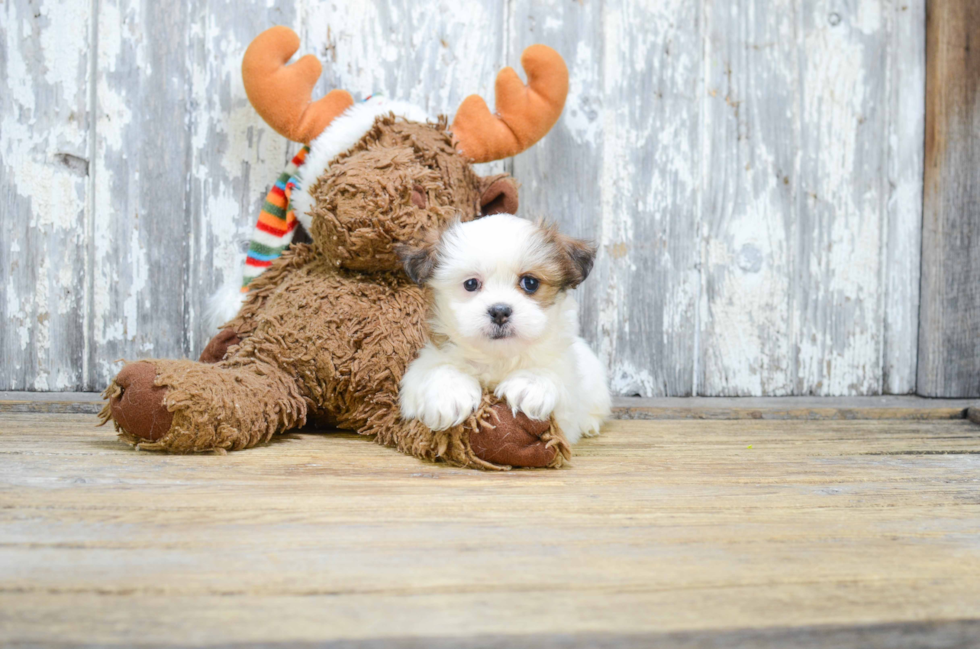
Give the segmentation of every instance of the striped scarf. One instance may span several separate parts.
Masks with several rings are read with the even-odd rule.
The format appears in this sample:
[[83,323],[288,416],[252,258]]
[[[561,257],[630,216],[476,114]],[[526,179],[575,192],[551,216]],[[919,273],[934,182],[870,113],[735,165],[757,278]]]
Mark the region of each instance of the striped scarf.
[[293,191],[298,183],[298,172],[303,165],[310,150],[308,145],[300,150],[283,171],[267,195],[248,248],[241,291],[247,294],[249,283],[271,265],[290,245],[298,222],[290,199]]

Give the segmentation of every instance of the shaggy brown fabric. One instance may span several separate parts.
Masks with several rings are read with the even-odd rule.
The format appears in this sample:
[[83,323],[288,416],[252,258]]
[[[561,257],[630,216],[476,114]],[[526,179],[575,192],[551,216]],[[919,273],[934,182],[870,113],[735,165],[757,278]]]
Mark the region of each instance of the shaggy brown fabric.
[[[192,361],[152,360],[139,363],[151,364],[155,372],[154,385],[163,395],[163,405],[172,415],[172,423],[163,436],[152,439],[140,435],[141,429],[128,426],[128,422],[112,413],[113,422],[122,439],[145,450],[164,450],[176,453],[191,453],[238,450],[266,442],[276,433],[304,425],[308,407],[291,376],[282,370],[267,364],[256,363],[246,370],[238,369],[230,371],[219,364],[206,364]],[[107,390],[111,405],[115,382]]]
[[277,259],[260,275],[249,283],[249,291],[245,302],[234,319],[223,325],[223,329],[234,329],[240,337],[244,337],[254,330],[257,323],[257,316],[262,310],[267,300],[279,287],[281,283],[295,271],[302,268],[316,258],[317,254],[312,245],[304,244],[294,244]]
[[[471,220],[481,214],[482,182],[462,157],[456,153],[444,119],[434,125],[406,122],[389,115],[378,118],[373,128],[352,149],[336,158],[313,186],[311,193],[315,200],[312,216],[311,237],[336,266],[352,270],[372,272],[402,270],[394,248],[396,244],[414,240],[427,229],[439,229],[453,219]],[[416,189],[422,189],[427,207],[421,209],[411,198]]]
[[[400,419],[397,388],[406,369],[426,340],[427,295],[402,270],[395,246],[419,243],[427,231],[439,231],[454,219],[470,220],[480,215],[484,196],[505,197],[516,186],[502,178],[481,179],[455,150],[443,118],[436,124],[419,124],[382,116],[355,147],[335,159],[313,186],[312,245],[294,245],[252,282],[246,303],[206,354],[217,363],[161,360],[143,361],[140,374],[145,379],[151,367],[154,401],[144,407],[159,413],[160,403],[173,418],[167,430],[149,439],[126,411],[106,410],[124,439],[144,449],[183,453],[238,450],[269,441],[272,435],[302,426],[309,420],[372,436],[380,443],[424,459],[486,469],[505,469],[515,465],[560,467],[569,456],[567,442],[554,425],[515,417],[490,394],[466,423],[437,433],[418,422]],[[112,403],[121,403],[118,394],[129,365],[106,392]],[[497,182],[499,192],[485,192]]]

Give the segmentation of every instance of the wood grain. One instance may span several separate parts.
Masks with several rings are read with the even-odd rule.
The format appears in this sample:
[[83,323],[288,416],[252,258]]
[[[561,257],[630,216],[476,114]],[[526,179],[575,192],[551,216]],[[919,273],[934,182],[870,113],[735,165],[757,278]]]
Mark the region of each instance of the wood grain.
[[976,135],[980,127],[980,53],[976,45],[980,40],[980,6],[970,1],[929,1],[927,27],[928,59],[927,74],[925,196],[923,221],[922,294],[919,334],[918,385],[920,393],[931,396],[975,396],[980,393],[980,182],[974,173],[980,163],[980,147]]
[[907,420],[962,419],[968,415],[968,409],[976,405],[976,401],[965,399],[927,399],[911,396],[879,396],[875,397],[741,397],[735,398],[715,397],[638,399],[618,398],[614,400],[613,415],[616,419],[663,420],[673,419],[756,420]]
[[976,585],[980,572],[980,505],[973,496],[980,455],[980,429],[970,422],[613,422],[601,437],[578,445],[572,469],[492,475],[425,464],[349,434],[300,434],[265,447],[221,457],[140,454],[119,443],[87,415],[0,414],[0,629],[6,641],[41,644],[215,645],[222,643],[361,641],[498,637],[502,644],[559,637],[661,638],[681,647],[683,638],[813,637],[813,629],[883,639],[905,627],[921,631],[980,616]]
[[[876,397],[742,397],[735,398],[717,397],[664,397],[656,398],[616,397],[613,401],[613,418],[649,420],[691,419],[841,420],[888,419],[895,420],[963,419],[976,409],[977,401],[968,399],[929,399],[913,396],[880,396]],[[98,413],[105,404],[98,393],[68,393],[0,392],[0,413]]]
[[886,151],[887,96],[883,75],[878,74],[886,60],[887,42],[882,15],[887,3],[863,2],[846,7],[821,0],[806,0],[801,3],[800,78],[803,91],[800,97],[800,183],[796,195],[800,236],[796,243],[794,315],[797,319],[794,342],[797,346],[796,394],[879,394],[882,380],[883,274],[882,245],[885,197],[882,170],[887,168]]
[[798,370],[794,292],[801,283],[796,276],[796,241],[807,236],[799,232],[799,159],[801,147],[798,2],[734,2],[706,2],[705,120],[702,270],[703,291],[700,324],[699,393],[725,395],[783,395],[796,393]]
[[93,264],[88,278],[91,306],[86,389],[95,390],[119,368],[113,362],[119,358],[148,356],[183,357],[190,354],[185,324],[188,318],[186,296],[190,294],[188,250],[192,220],[186,191],[191,159],[188,127],[190,79],[186,61],[193,8],[187,1],[173,5],[135,0],[104,0],[96,4],[98,11],[95,127]]
[[921,266],[925,107],[925,63],[925,0],[905,0],[885,4],[882,17],[887,35],[885,71],[885,98],[886,106],[887,174],[881,196],[885,199],[882,244],[883,298],[882,349],[882,387],[885,394],[902,394],[915,392],[919,329],[920,270]]
[[907,89],[921,86],[923,3],[838,3],[749,0],[708,3],[706,63],[707,86],[704,221],[701,393],[713,395],[850,395],[913,392],[917,290],[922,98]]
[[93,89],[90,74],[94,53],[91,47],[91,17],[87,3],[11,0],[0,7],[0,75],[4,84],[0,96],[0,387],[21,390],[55,390],[78,389],[84,385],[87,311],[85,279],[89,271],[88,250],[91,242],[92,118],[89,99]]

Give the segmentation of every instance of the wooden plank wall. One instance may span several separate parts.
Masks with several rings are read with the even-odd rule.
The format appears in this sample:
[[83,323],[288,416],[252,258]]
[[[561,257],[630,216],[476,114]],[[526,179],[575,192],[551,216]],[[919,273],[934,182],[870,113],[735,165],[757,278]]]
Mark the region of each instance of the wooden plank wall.
[[10,90],[0,94],[0,390],[89,390],[102,388],[122,357],[196,355],[209,336],[203,324],[204,303],[238,256],[268,185],[295,148],[268,129],[247,104],[238,70],[242,53],[253,36],[272,23],[291,25],[326,66],[320,89],[342,86],[360,97],[379,91],[450,115],[469,92],[491,98],[494,74],[534,41],[559,48],[571,68],[571,90],[564,116],[554,131],[535,149],[492,168],[512,171],[522,182],[522,212],[555,218],[571,233],[594,238],[601,246],[595,273],[581,292],[583,332],[607,360],[616,393],[650,396],[909,393],[916,390],[925,69],[925,0],[580,0],[447,0],[434,5],[403,0],[174,0],[8,0],[0,10],[0,68]]
[[980,3],[966,1],[930,0],[928,10],[928,71],[922,283],[919,341],[918,386],[921,393],[928,396],[980,396],[980,178],[977,171],[980,166],[980,16]]

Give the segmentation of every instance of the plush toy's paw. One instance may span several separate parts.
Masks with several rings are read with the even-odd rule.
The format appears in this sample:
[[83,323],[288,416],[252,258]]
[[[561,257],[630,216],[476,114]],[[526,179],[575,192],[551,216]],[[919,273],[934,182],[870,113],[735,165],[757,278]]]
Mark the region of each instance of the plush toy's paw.
[[209,342],[201,354],[199,360],[204,363],[216,363],[224,359],[229,347],[240,343],[241,339],[236,331],[231,328],[226,328],[213,337]]
[[481,427],[480,432],[470,432],[469,443],[474,454],[483,461],[498,465],[508,465],[517,467],[538,468],[558,465],[562,459],[558,457],[559,452],[566,459],[571,456],[568,447],[560,435],[550,435],[551,425],[550,421],[538,421],[531,419],[523,413],[514,414],[507,404],[501,403],[494,405],[492,410],[495,421],[492,427],[488,426]]
[[126,365],[103,393],[108,402],[99,414],[103,424],[112,421],[122,440],[142,450],[182,453],[225,452],[244,449],[266,442],[277,433],[303,425],[307,412],[307,404],[299,393],[293,376],[277,367],[267,364],[229,368],[224,363],[210,364],[187,360],[152,359]]
[[975,423],[980,424],[980,407],[972,407],[968,409],[968,419]]
[[404,419],[417,419],[434,431],[441,431],[460,424],[467,419],[480,404],[483,390],[476,379],[448,366],[435,369],[420,377],[419,383],[409,382],[402,387],[401,406],[401,413]]
[[496,387],[495,394],[498,398],[505,399],[515,413],[523,413],[533,420],[547,420],[554,409],[559,395],[558,388],[554,381],[546,376],[531,371],[521,370],[511,374]]
[[126,433],[135,438],[156,442],[170,431],[174,413],[169,412],[163,402],[169,388],[162,386],[155,386],[156,368],[150,362],[137,362],[126,365],[115,378],[109,392],[109,408],[112,418]]

